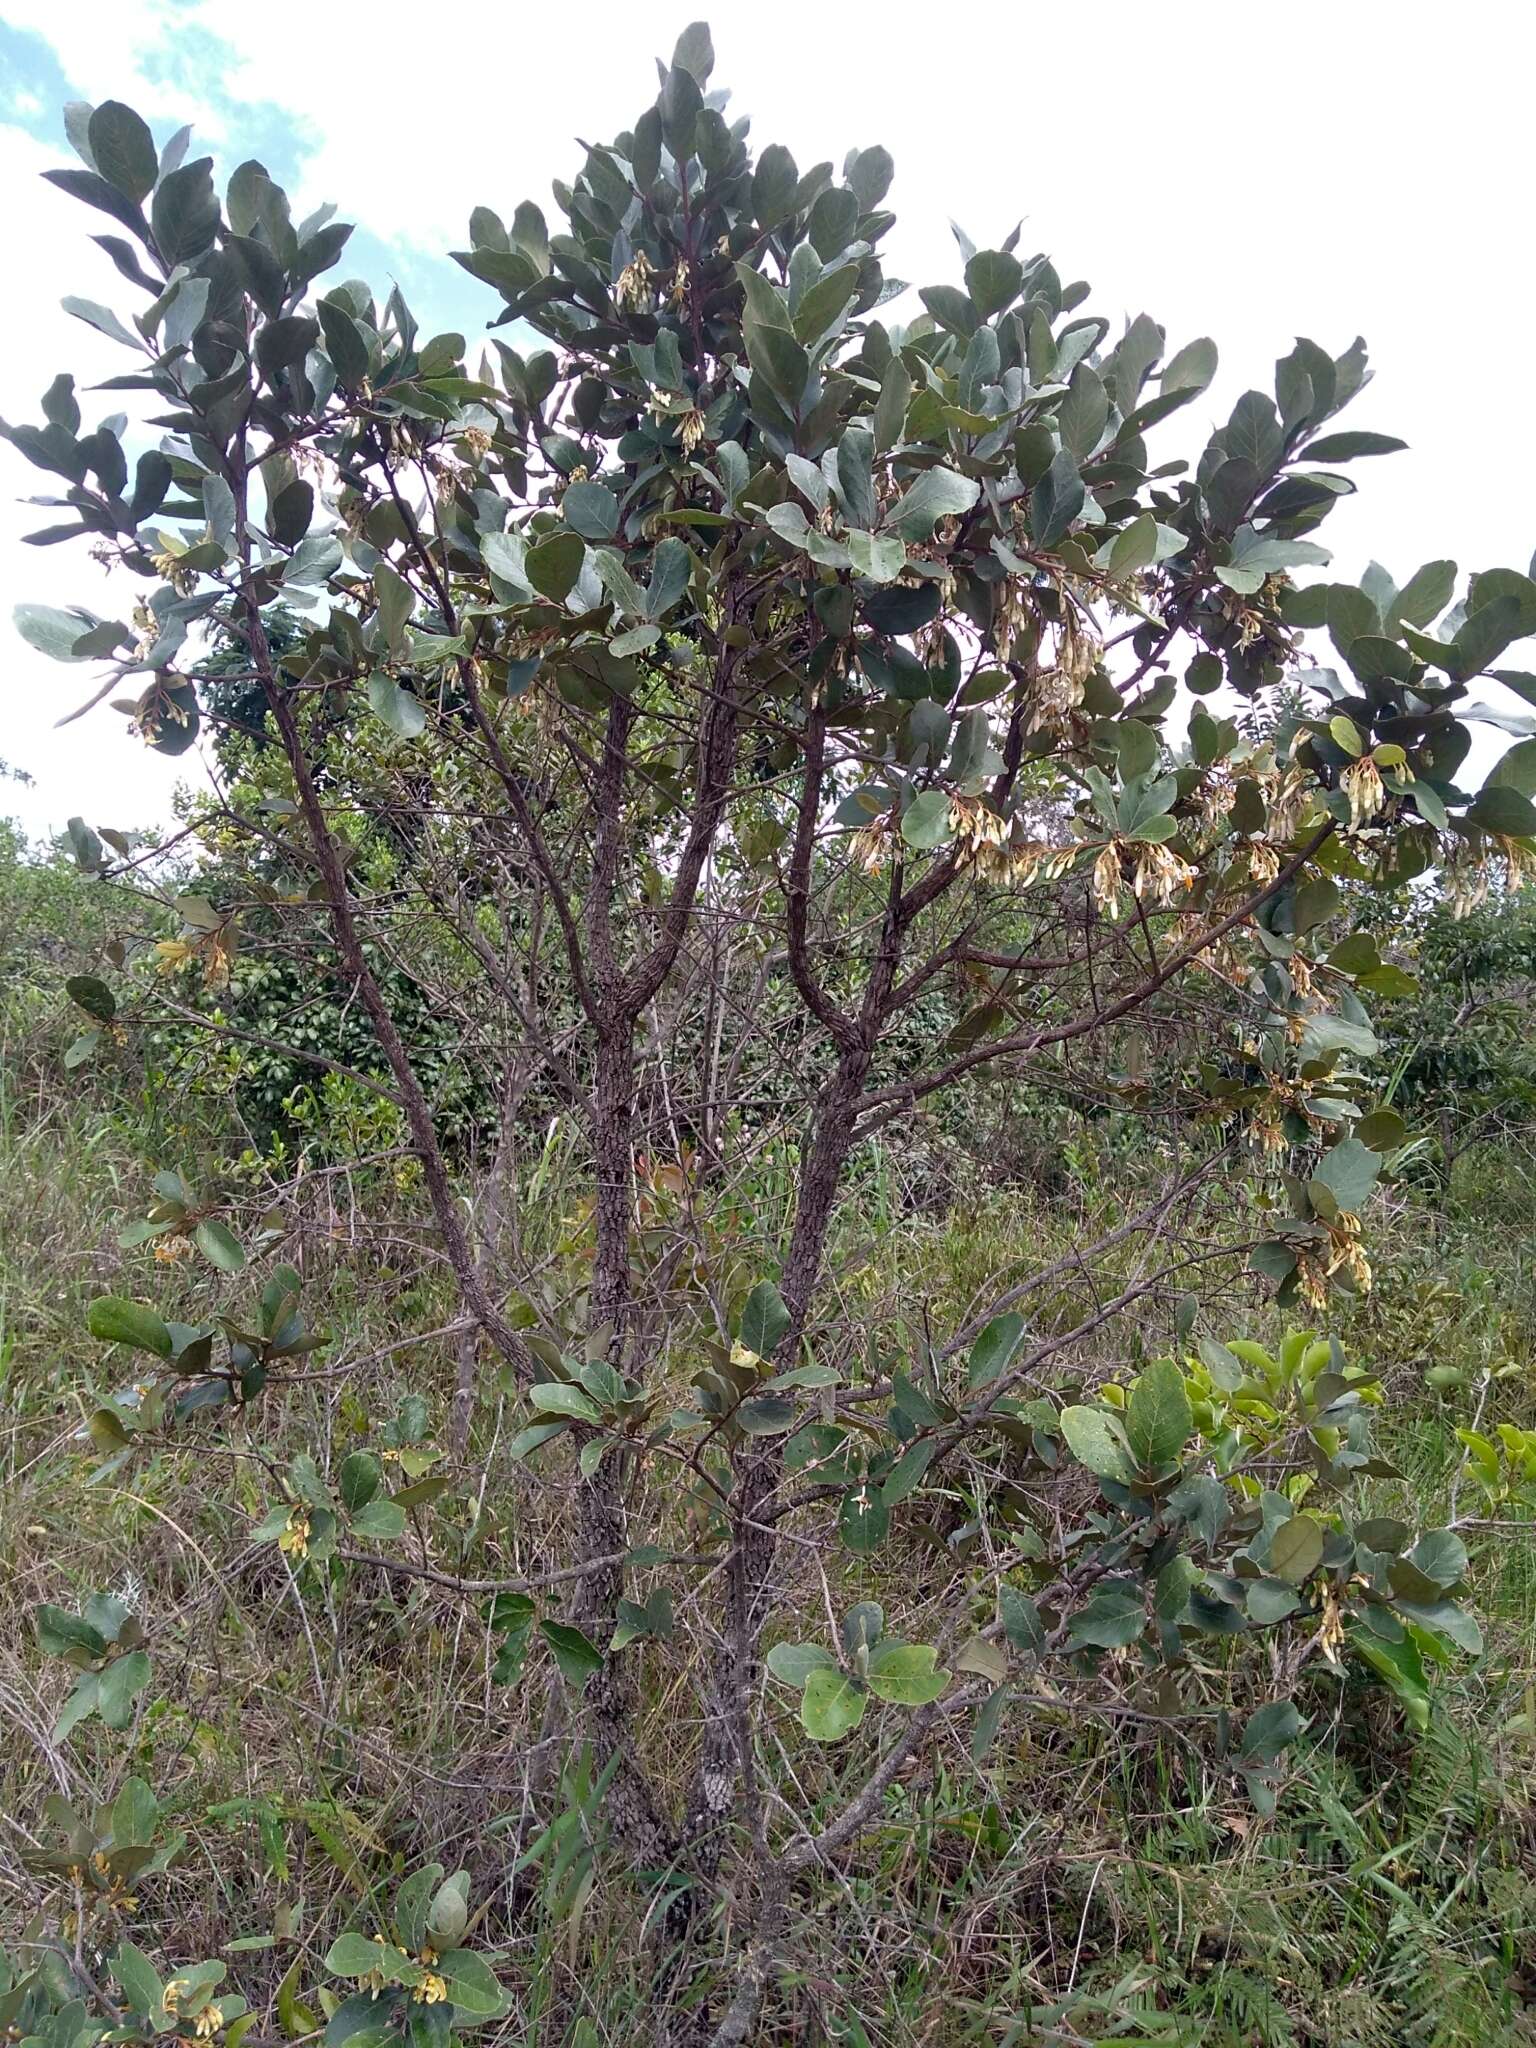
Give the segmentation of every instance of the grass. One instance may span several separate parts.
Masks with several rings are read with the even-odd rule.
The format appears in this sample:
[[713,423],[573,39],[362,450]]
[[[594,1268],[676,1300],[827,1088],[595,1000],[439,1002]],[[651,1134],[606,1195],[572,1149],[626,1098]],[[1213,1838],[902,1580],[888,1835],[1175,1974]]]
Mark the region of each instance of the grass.
[[[455,1358],[443,1341],[388,1348],[445,1322],[446,1293],[404,1267],[377,1179],[359,1212],[329,1195],[302,1248],[312,1315],[336,1337],[312,1378],[213,1449],[157,1453],[102,1477],[77,1440],[98,1360],[82,1335],[85,1303],[104,1288],[144,1291],[146,1253],[122,1254],[115,1233],[142,1193],[145,1153],[174,1138],[175,1103],[125,1099],[114,1112],[60,1091],[26,1033],[7,1046],[0,1100],[0,1383],[7,1391],[0,1581],[0,1940],[69,1905],[29,1867],[56,1792],[86,1811],[136,1770],[155,1784],[188,1843],[177,1867],[144,1888],[134,1937],[176,1959],[224,1953],[268,2031],[298,2035],[319,2020],[320,1960],[337,1931],[369,1922],[378,1890],[427,1857],[471,1869],[517,2006],[497,2035],[510,2048],[586,2048],[641,2038],[654,2022],[640,1921],[648,1902],[606,1850],[602,1802],[542,1702],[491,1682],[494,1641],[478,1609],[433,1586],[358,1570],[306,1600],[277,1552],[230,1538],[273,1497],[268,1471],[302,1446],[337,1460],[421,1391],[444,1429]],[[1311,1688],[1312,1724],[1275,1818],[1261,1822],[1211,1753],[1156,1725],[1116,1733],[1046,1709],[978,1764],[960,1742],[892,1790],[878,1828],[833,1874],[834,1907],[797,1920],[770,2040],[870,2045],[1179,2041],[1211,2048],[1491,2048],[1533,2040],[1536,1548],[1493,1532],[1474,1542],[1488,1649],[1474,1669],[1442,1672],[1429,1732],[1408,1736],[1384,1693],[1354,1681]],[[1380,1511],[1447,1498],[1460,1410],[1423,1387],[1427,1363],[1457,1363],[1470,1387],[1488,1366],[1529,1360],[1536,1317],[1528,1181],[1481,1164],[1432,1238],[1421,1211],[1388,1220],[1377,1289],[1342,1334],[1408,1395],[1389,1448],[1404,1478],[1380,1484]],[[1028,1271],[1103,1225],[1090,1158],[1060,1191],[950,1189],[938,1208],[914,1199],[894,1161],[876,1158],[835,1268],[850,1305],[875,1322],[916,1298],[936,1330],[954,1327],[998,1274]],[[65,1744],[50,1737],[66,1674],[37,1657],[28,1610],[103,1586],[133,1596],[156,1658],[151,1701],[126,1738],[87,1723]],[[449,1569],[524,1570],[565,1511],[557,1489],[505,1464],[509,1409],[493,1398],[479,1415],[474,1463],[487,1478],[456,1494],[438,1552]],[[687,1692],[675,1659],[644,1653],[650,1733],[671,1731],[678,1785],[688,1765]],[[534,1167],[550,1285],[562,1278],[562,1167],[554,1141]],[[1201,1304],[1210,1328],[1265,1330],[1262,1313],[1223,1275]],[[811,1799],[834,1797],[837,1762],[807,1755],[786,1723],[784,1757]],[[529,1789],[554,1758],[553,1827],[529,1839]],[[1498,1384],[1493,1410],[1531,1419],[1529,1368]],[[1035,1303],[1037,1328],[1066,1313],[1070,1290]],[[174,1267],[155,1276],[168,1305],[193,1282]],[[1122,1335],[1072,1370],[1119,1366]]]

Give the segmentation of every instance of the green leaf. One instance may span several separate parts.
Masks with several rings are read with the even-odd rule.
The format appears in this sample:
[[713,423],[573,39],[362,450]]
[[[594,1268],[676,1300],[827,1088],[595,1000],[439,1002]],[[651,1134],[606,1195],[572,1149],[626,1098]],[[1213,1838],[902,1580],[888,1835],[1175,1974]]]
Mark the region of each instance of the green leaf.
[[1440,1529],[1425,1533],[1408,1554],[1408,1560],[1416,1570],[1440,1588],[1448,1590],[1459,1584],[1466,1575],[1469,1564],[1468,1553],[1462,1540],[1450,1530]]
[[940,465],[930,469],[917,478],[894,508],[889,521],[907,541],[921,542],[931,539],[935,524],[941,518],[959,516],[970,510],[980,495],[980,484]]
[[935,1669],[937,1652],[933,1647],[885,1642],[876,1647],[869,1660],[868,1683],[871,1692],[888,1703],[914,1707],[928,1703],[941,1695],[949,1682],[949,1672]]
[[544,1619],[539,1624],[540,1632],[548,1644],[563,1678],[579,1690],[602,1667],[603,1655],[581,1629],[573,1625]]
[[1149,1366],[1133,1383],[1126,1411],[1125,1430],[1132,1455],[1143,1471],[1153,1471],[1177,1458],[1193,1431],[1194,1421],[1183,1374],[1173,1360],[1161,1359]]
[[567,524],[586,541],[605,542],[617,533],[619,520],[618,501],[610,490],[600,482],[584,480],[569,484],[561,499],[560,510]]
[[92,976],[77,975],[67,978],[64,985],[66,993],[75,1004],[89,1015],[101,1022],[110,1022],[116,1013],[115,999],[106,984]]
[[694,569],[694,557],[684,541],[674,535],[659,542],[654,552],[650,577],[646,593],[646,616],[653,621],[660,620],[678,603],[689,587]]
[[1113,1421],[1104,1410],[1075,1405],[1064,1410],[1061,1419],[1063,1437],[1075,1457],[1100,1478],[1127,1485],[1135,1476],[1134,1465]]
[[934,850],[948,841],[952,834],[950,797],[942,789],[930,789],[919,794],[905,812],[901,822],[901,835],[907,844],[918,850]]
[[370,1540],[393,1540],[404,1534],[406,1526],[406,1512],[392,1500],[375,1499],[366,1504],[354,1514],[350,1526],[352,1535]]
[[1209,337],[1200,337],[1186,344],[1169,360],[1160,378],[1161,393],[1188,392],[1193,396],[1208,388],[1215,376],[1219,361],[1217,346]]
[[88,126],[89,147],[97,172],[134,204],[139,205],[154,187],[158,173],[158,157],[150,128],[134,110],[119,101],[107,101],[93,109]]
[[1106,1650],[1124,1647],[1135,1641],[1145,1632],[1148,1618],[1142,1595],[1132,1589],[1121,1587],[1106,1587],[1092,1596],[1082,1611],[1071,1619],[1069,1631],[1073,1643]]
[[417,738],[425,728],[427,720],[426,708],[416,696],[403,688],[383,670],[376,670],[370,675],[368,683],[368,699],[371,710],[399,739],[408,741]]
[[975,1340],[970,1352],[967,1379],[968,1388],[974,1390],[995,1380],[1007,1370],[1017,1353],[1025,1331],[1024,1318],[1009,1311],[990,1320]]
[[1507,785],[1490,783],[1484,786],[1465,813],[1469,822],[1510,837],[1526,837],[1536,834],[1536,806],[1516,789]]
[[801,1690],[816,1670],[838,1670],[836,1659],[825,1647],[816,1644],[781,1642],[770,1649],[765,1660],[768,1671],[778,1680]]
[[1322,1561],[1324,1549],[1324,1535],[1319,1524],[1306,1515],[1296,1515],[1278,1528],[1271,1540],[1269,1562],[1271,1572],[1291,1584],[1299,1585],[1316,1572]]
[[324,1958],[324,1968],[334,1975],[357,1979],[366,1977],[376,1970],[383,1969],[392,1951],[386,1945],[347,1931],[336,1938]]
[[1357,1213],[1364,1207],[1376,1182],[1382,1161],[1381,1156],[1354,1137],[1348,1137],[1333,1146],[1318,1165],[1310,1184],[1314,1188],[1320,1185],[1327,1190],[1340,1210]]
[[1102,437],[1108,417],[1109,401],[1102,379],[1088,363],[1080,363],[1072,373],[1068,390],[1057,413],[1057,426],[1063,449],[1080,460],[1085,460],[1092,454]]
[[592,1423],[601,1422],[602,1411],[596,1402],[580,1387],[560,1382],[538,1383],[529,1390],[529,1398],[533,1407],[540,1412]]
[[858,1688],[837,1668],[817,1668],[810,1673],[803,1694],[800,1717],[807,1734],[820,1743],[837,1741],[856,1728],[864,1716],[868,1694]]
[[733,1418],[747,1435],[755,1437],[783,1434],[793,1428],[800,1414],[794,1400],[772,1395],[752,1398],[739,1403]]
[[405,651],[405,628],[414,608],[415,598],[411,588],[388,563],[382,560],[375,564],[372,578],[378,606],[379,621],[389,653],[397,657]]
[[156,246],[168,265],[189,262],[206,252],[213,243],[220,224],[220,213],[211,178],[212,159],[203,158],[172,171],[159,184],[152,201],[151,222]]
[[524,572],[529,583],[536,592],[556,603],[563,601],[577,583],[585,557],[585,542],[577,532],[567,531],[551,535],[529,548],[524,561]]
[[1304,1724],[1293,1701],[1272,1701],[1250,1716],[1244,1726],[1237,1752],[1242,1758],[1263,1764],[1271,1762],[1297,1739]]
[[112,1972],[135,2014],[152,2022],[164,2016],[164,1984],[147,1954],[127,1939],[120,1941],[111,1963]]
[[982,321],[987,321],[1010,304],[1018,296],[1024,273],[1019,260],[1010,253],[998,251],[981,251],[970,258],[965,269],[966,289],[977,314]]
[[81,1616],[45,1603],[33,1609],[33,1620],[41,1648],[46,1655],[65,1656],[74,1651],[93,1658],[103,1655],[107,1648],[107,1640],[98,1628]]
[[878,536],[855,528],[849,530],[845,537],[845,544],[856,574],[881,585],[893,582],[907,564],[906,544],[896,535]]
[[998,1586],[999,1613],[1007,1640],[1012,1647],[1021,1651],[1038,1654],[1046,1644],[1046,1631],[1036,1603],[1005,1579]]
[[447,1984],[449,1997],[455,2007],[478,2018],[494,2017],[503,2009],[504,1997],[495,1976],[482,1958],[467,1949],[452,1949],[440,1956],[436,1968]]
[[1344,462],[1360,457],[1387,454],[1404,450],[1408,444],[1394,437],[1367,431],[1344,431],[1307,443],[1304,452],[1307,461],[1326,464]]
[[1035,545],[1043,550],[1053,547],[1064,537],[1082,509],[1086,498],[1085,486],[1070,452],[1064,448],[1057,451],[1048,468],[1033,488],[1029,502],[1029,527]]
[[761,1359],[772,1359],[790,1326],[790,1314],[776,1285],[771,1280],[762,1280],[753,1288],[743,1309],[739,1327],[739,1340],[746,1349]]
[[1389,1642],[1364,1629],[1354,1629],[1350,1636],[1350,1647],[1385,1683],[1402,1705],[1411,1725],[1421,1732],[1428,1727],[1430,1715],[1429,1695],[1419,1647],[1410,1634],[1405,1634],[1401,1642]]
[[39,651],[60,662],[100,658],[96,652],[76,653],[76,646],[89,635],[93,636],[100,624],[93,614],[77,610],[66,610],[35,604],[20,604],[13,609],[13,621],[22,638]]
[[132,1716],[133,1701],[149,1680],[151,1673],[150,1659],[143,1650],[135,1650],[116,1658],[98,1674],[97,1706],[102,1719],[109,1728],[120,1730],[127,1727]]
[[839,1517],[839,1533],[845,1548],[857,1554],[870,1554],[884,1543],[889,1532],[890,1514],[879,1490],[867,1480],[845,1496]]
[[245,1264],[245,1253],[238,1241],[223,1223],[207,1217],[196,1225],[193,1242],[208,1261],[220,1271],[229,1275],[242,1270]]
[[375,1498],[383,1485],[383,1467],[377,1455],[364,1450],[357,1450],[348,1455],[339,1469],[338,1486],[341,1499],[349,1513],[356,1514]]
[[87,1313],[87,1328],[92,1336],[106,1343],[122,1343],[164,1358],[171,1357],[173,1348],[171,1332],[155,1312],[135,1302],[116,1297],[99,1297],[91,1303]]

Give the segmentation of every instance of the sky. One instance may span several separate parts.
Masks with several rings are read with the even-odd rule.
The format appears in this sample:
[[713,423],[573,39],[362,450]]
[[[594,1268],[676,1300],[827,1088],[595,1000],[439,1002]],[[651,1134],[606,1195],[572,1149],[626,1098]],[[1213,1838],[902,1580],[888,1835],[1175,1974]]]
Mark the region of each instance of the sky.
[[[1273,362],[1303,333],[1337,353],[1363,333],[1377,374],[1346,423],[1401,436],[1410,452],[1355,465],[1360,491],[1327,520],[1334,574],[1354,580],[1373,556],[1403,581],[1426,559],[1451,555],[1464,569],[1528,565],[1536,544],[1536,410],[1522,381],[1536,319],[1536,278],[1525,231],[1536,10],[1483,0],[1448,9],[1419,0],[1100,0],[1091,8],[875,9],[717,0],[708,18],[733,115],[750,114],[754,144],[786,142],[802,167],[882,142],[897,160],[886,268],[916,283],[960,281],[952,219],[980,246],[996,246],[1022,219],[1021,252],[1049,251],[1062,277],[1091,280],[1090,308],[1119,323],[1145,310],[1167,327],[1170,350],[1202,333],[1219,341],[1223,367],[1210,393],[1152,437],[1155,455],[1194,457],[1244,388],[1273,389]],[[123,367],[123,353],[57,308],[61,296],[136,301],[87,236],[107,224],[39,179],[45,168],[72,163],[59,112],[67,100],[126,99],[164,136],[187,120],[221,176],[253,154],[291,191],[297,217],[327,199],[359,227],[337,274],[398,281],[427,331],[480,332],[500,303],[448,260],[478,203],[509,213],[579,167],[581,138],[606,140],[640,113],[687,12],[588,0],[578,9],[507,5],[443,18],[387,0],[359,10],[320,0],[0,0],[0,267],[11,312],[0,324],[0,418],[39,421],[38,396],[61,368],[83,385]],[[93,670],[49,662],[9,629],[16,602],[82,603],[115,616],[104,576],[76,547],[23,547],[18,537],[54,516],[14,501],[52,483],[0,443],[0,757],[35,780],[0,783],[0,810],[42,835],[76,814],[124,830],[166,821],[192,756],[173,764],[141,747],[107,705],[60,730],[54,722],[90,694]],[[85,396],[88,425],[123,402]]]

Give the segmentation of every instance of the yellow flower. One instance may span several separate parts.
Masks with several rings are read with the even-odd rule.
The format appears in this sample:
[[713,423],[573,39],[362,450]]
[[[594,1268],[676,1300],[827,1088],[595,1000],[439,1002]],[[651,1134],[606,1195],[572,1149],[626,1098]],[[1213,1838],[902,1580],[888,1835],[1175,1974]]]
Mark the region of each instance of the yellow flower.
[[696,407],[692,407],[682,415],[680,426],[680,439],[685,453],[692,453],[705,436],[705,419],[703,413]]
[[308,1510],[299,1504],[290,1510],[286,1526],[278,1538],[280,1550],[286,1555],[301,1561],[307,1556],[310,1536],[310,1520]]
[[1112,920],[1118,920],[1122,906],[1122,883],[1120,854],[1116,842],[1110,841],[1104,845],[1095,861],[1091,874],[1090,887],[1095,901]]
[[1364,755],[1343,772],[1342,787],[1349,798],[1351,807],[1350,826],[1353,831],[1369,821],[1385,806],[1386,794],[1378,768],[1371,755]]
[[621,309],[643,310],[649,303],[652,282],[655,273],[643,250],[638,251],[621,272],[616,284],[614,293],[615,301]]
[[412,1992],[414,2001],[429,2005],[446,2002],[448,1998],[448,1988],[444,1977],[435,1971],[427,1970]]

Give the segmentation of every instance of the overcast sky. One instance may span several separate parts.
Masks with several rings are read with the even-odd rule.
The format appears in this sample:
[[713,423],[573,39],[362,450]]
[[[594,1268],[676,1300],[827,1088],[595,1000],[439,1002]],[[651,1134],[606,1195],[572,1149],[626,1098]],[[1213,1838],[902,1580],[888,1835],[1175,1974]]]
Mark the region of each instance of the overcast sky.
[[[1402,581],[1426,558],[1526,569],[1536,542],[1536,416],[1527,387],[1536,287],[1527,238],[1536,11],[1504,0],[1467,0],[1452,10],[1414,0],[1098,0],[1094,7],[862,8],[715,0],[716,80],[752,120],[753,143],[787,142],[802,167],[880,142],[896,156],[887,269],[917,283],[959,280],[951,217],[981,246],[996,244],[1023,218],[1022,251],[1048,250],[1063,277],[1092,281],[1091,308],[1114,322],[1146,310],[1167,327],[1170,349],[1201,333],[1219,341],[1222,371],[1208,397],[1153,435],[1156,455],[1193,457],[1243,388],[1272,389],[1274,359],[1305,333],[1336,353],[1363,333],[1377,374],[1347,422],[1402,436],[1410,452],[1355,466],[1361,492],[1326,523],[1337,573],[1354,579],[1374,555]],[[8,311],[0,325],[0,417],[38,421],[38,396],[60,368],[84,384],[123,367],[123,354],[56,308],[67,292],[120,304],[136,299],[86,237],[105,223],[38,180],[45,167],[76,162],[62,138],[62,102],[125,98],[164,136],[187,120],[221,175],[254,154],[291,190],[297,214],[327,199],[360,228],[338,274],[398,279],[426,329],[477,333],[499,303],[446,259],[480,202],[504,213],[579,167],[577,136],[603,141],[640,112],[687,12],[590,0],[578,8],[500,5],[453,16],[379,0],[365,11],[319,0],[0,0],[0,265]],[[0,783],[0,809],[41,833],[76,813],[121,829],[167,818],[174,782],[189,773],[132,743],[108,707],[59,732],[53,722],[89,693],[92,673],[35,655],[8,627],[15,602],[78,602],[109,612],[103,575],[74,547],[24,548],[17,536],[53,516],[12,501],[51,484],[0,443],[0,635],[5,639],[0,757],[36,777],[33,788]]]

